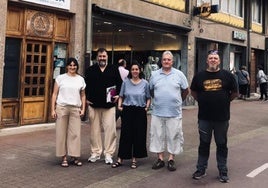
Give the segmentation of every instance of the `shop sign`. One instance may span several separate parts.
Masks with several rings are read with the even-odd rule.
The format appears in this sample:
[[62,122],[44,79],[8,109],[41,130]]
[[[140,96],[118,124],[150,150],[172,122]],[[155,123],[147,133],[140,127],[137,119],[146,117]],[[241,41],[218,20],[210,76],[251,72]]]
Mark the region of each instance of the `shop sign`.
[[29,2],[37,4],[49,6],[58,8],[63,9],[71,10],[70,9],[70,0],[20,0],[22,1]]
[[238,40],[245,41],[246,39],[246,34],[238,31],[233,31],[233,39]]
[[204,3],[199,7],[194,7],[193,11],[193,15],[195,16],[200,15],[202,17],[206,17],[210,16],[211,13],[218,13],[218,5],[211,5],[208,3]]

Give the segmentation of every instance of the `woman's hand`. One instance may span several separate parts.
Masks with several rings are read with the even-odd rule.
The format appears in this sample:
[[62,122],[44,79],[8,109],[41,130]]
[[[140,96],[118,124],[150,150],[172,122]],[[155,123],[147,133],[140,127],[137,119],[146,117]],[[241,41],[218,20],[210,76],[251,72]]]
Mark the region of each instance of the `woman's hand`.
[[81,118],[82,117],[85,115],[85,110],[79,110],[79,114]]
[[57,115],[55,110],[52,110],[51,113],[52,118],[55,119],[57,118]]

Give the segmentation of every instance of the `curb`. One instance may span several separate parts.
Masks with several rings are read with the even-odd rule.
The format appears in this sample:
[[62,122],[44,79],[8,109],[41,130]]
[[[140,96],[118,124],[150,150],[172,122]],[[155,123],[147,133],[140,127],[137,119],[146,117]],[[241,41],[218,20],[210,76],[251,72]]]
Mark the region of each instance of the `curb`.
[[55,127],[55,123],[44,123],[46,124],[41,124],[29,125],[21,126],[17,127],[7,128],[0,129],[0,136],[5,136],[17,134],[32,132],[37,131],[41,131],[45,130],[54,129]]

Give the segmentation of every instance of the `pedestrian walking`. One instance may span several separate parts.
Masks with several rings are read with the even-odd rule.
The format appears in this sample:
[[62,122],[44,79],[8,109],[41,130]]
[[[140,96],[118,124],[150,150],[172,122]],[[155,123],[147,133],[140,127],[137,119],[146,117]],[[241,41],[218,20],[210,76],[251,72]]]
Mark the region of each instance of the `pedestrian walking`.
[[116,168],[121,166],[123,161],[127,159],[132,159],[131,168],[133,169],[137,168],[137,158],[143,158],[147,157],[146,141],[147,131],[147,111],[150,106],[150,102],[151,98],[149,88],[149,84],[146,80],[142,78],[141,65],[135,61],[131,66],[129,75],[127,80],[126,78],[122,85],[121,90],[119,95],[118,108],[122,113],[121,119],[122,123],[119,143],[118,156],[117,162],[113,163],[111,168]]
[[242,66],[241,65],[240,70],[236,71],[237,79],[238,77],[239,93],[239,99],[241,99],[246,100],[248,93],[248,91],[249,87],[248,87],[250,83],[250,79],[249,74],[246,69],[246,66]]
[[173,54],[169,51],[165,51],[162,55],[162,67],[157,70],[152,72],[149,84],[153,101],[151,116],[150,141],[150,151],[157,154],[157,159],[153,165],[151,169],[159,169],[165,166],[164,157],[164,152],[166,148],[169,154],[168,159],[167,166],[168,170],[173,171],[177,170],[175,165],[174,156],[182,152],[183,150],[183,143],[184,141],[182,127],[182,103],[185,99],[189,92],[187,80],[185,76],[181,71],[176,69],[172,67],[173,63]]
[[52,96],[51,111],[52,118],[56,118],[56,156],[62,157],[61,167],[68,167],[69,163],[67,157],[71,155],[71,163],[78,166],[82,166],[82,162],[78,159],[81,153],[81,116],[84,116],[86,103],[85,90],[86,85],[83,77],[77,73],[79,66],[77,60],[74,58],[69,58],[66,65],[67,73],[57,76],[55,82]]
[[[267,77],[264,72],[263,69],[263,68],[260,64],[258,67],[258,72],[256,78],[257,76],[257,83],[259,84],[260,90],[260,96],[259,100],[263,100],[264,99],[266,101],[268,100],[267,93],[267,81],[268,81]],[[264,96],[266,98],[263,98]]]
[[207,69],[196,74],[193,79],[191,85],[191,93],[195,100],[197,100],[199,109],[198,114],[199,141],[200,140],[198,151],[198,159],[196,167],[197,169],[192,176],[193,178],[198,180],[205,176],[208,163],[212,133],[214,136],[217,148],[216,156],[219,175],[219,180],[224,183],[229,181],[227,163],[228,150],[227,145],[227,132],[229,127],[230,111],[230,102],[237,97],[237,83],[233,74],[226,70],[221,70],[219,66],[220,64],[220,57],[217,50],[213,50],[208,52],[207,61]]
[[[97,61],[99,62],[91,66],[85,71],[86,93],[87,103],[89,104],[88,109],[90,128],[90,151],[91,155],[88,159],[88,162],[95,162],[100,159],[102,154],[104,154],[106,164],[112,164],[113,160],[112,158],[114,153],[116,149],[116,123],[115,116],[116,110],[115,105],[118,99],[121,86],[122,82],[118,68],[112,64],[108,64],[108,55],[107,50],[103,48],[99,48],[97,51]],[[103,149],[102,136],[102,128],[104,131],[104,147]]]

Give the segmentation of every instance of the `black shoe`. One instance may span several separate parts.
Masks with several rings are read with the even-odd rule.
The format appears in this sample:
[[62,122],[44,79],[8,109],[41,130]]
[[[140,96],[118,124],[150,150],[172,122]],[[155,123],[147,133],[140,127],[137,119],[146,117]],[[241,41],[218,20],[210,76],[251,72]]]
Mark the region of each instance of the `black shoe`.
[[174,160],[169,160],[167,165],[167,169],[170,171],[175,171],[176,170],[176,166]]
[[223,183],[228,183],[229,182],[229,178],[227,174],[227,172],[220,172],[219,175],[219,181]]
[[165,162],[163,160],[159,159],[153,164],[152,169],[156,169],[154,170],[159,169],[165,166]]
[[195,172],[194,173],[192,176],[192,178],[198,180],[206,176],[206,173],[204,169],[204,171],[198,170]]

